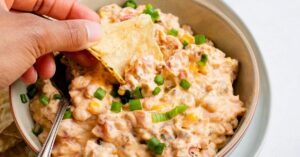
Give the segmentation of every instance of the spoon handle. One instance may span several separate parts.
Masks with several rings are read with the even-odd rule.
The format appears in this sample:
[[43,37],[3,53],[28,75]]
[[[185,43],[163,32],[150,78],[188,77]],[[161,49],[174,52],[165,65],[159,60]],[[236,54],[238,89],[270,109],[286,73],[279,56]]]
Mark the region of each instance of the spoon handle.
[[54,122],[46,140],[43,146],[38,155],[38,157],[51,157],[51,153],[55,140],[59,126],[59,125],[63,118],[65,112],[69,105],[69,101],[65,98],[64,98],[59,102],[59,106],[58,111],[55,118]]

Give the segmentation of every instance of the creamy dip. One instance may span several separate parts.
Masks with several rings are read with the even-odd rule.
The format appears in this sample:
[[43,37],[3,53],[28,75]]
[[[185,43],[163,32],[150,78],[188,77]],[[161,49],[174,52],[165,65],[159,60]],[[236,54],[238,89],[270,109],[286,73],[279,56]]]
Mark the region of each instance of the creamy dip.
[[[186,157],[215,156],[219,149],[225,145],[234,133],[239,123],[238,119],[242,116],[246,110],[239,97],[234,95],[232,83],[236,78],[238,70],[238,61],[228,57],[221,51],[214,47],[213,43],[207,39],[204,43],[195,44],[194,35],[190,27],[186,25],[180,26],[177,17],[171,14],[166,14],[158,10],[159,18],[155,24],[156,30],[156,39],[164,56],[164,61],[157,61],[150,55],[139,57],[134,57],[126,66],[124,77],[126,84],[119,86],[112,82],[111,77],[100,64],[93,68],[85,69],[74,64],[68,64],[73,78],[69,88],[72,104],[70,110],[72,116],[63,120],[60,126],[52,154],[55,157],[108,157],[112,156],[135,157],[160,156],[149,148],[149,140],[153,137],[165,145],[161,156],[172,157]],[[35,122],[43,128],[38,137],[43,144],[47,136],[57,111],[59,99],[52,99],[58,92],[47,79],[41,87],[40,91],[32,100],[30,106]],[[102,23],[111,23],[120,22],[142,14],[145,9],[143,4],[134,9],[129,7],[123,8],[115,4],[102,7],[99,11]],[[131,111],[128,101],[133,98],[125,95],[130,91],[135,91],[139,88],[143,98],[138,99],[141,103],[142,109]],[[152,114],[159,113],[164,114],[174,109],[179,105],[187,106],[186,110],[164,120],[160,119],[156,123]],[[121,111],[117,113],[111,110],[112,101],[123,103]],[[96,97],[95,92],[99,89],[106,92],[102,100]],[[40,99],[42,94],[50,99],[46,105],[41,104]],[[158,84],[155,80],[158,75],[163,77],[164,81],[162,85]],[[155,88],[159,88],[160,92],[154,94]],[[199,63],[202,57],[204,63]],[[113,94],[110,92],[118,92]]]

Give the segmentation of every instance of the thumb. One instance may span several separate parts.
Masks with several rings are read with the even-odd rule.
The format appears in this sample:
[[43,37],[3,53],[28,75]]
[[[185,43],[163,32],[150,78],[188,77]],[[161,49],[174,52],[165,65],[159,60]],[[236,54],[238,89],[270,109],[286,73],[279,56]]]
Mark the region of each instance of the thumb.
[[37,47],[39,52],[36,57],[41,56],[49,52],[56,51],[78,51],[84,49],[88,47],[90,43],[96,42],[100,38],[102,34],[102,30],[100,24],[98,23],[86,20],[67,20],[65,21],[47,21],[46,24],[41,25],[42,28],[38,29],[40,31],[36,31],[35,39],[37,43]]

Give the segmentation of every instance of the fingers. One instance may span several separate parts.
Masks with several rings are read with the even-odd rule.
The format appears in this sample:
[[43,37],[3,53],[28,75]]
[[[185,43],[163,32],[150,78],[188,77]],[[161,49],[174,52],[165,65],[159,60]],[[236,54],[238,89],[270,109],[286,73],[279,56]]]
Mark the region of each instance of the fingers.
[[35,83],[37,79],[37,74],[36,70],[32,67],[30,67],[21,77],[20,79],[26,84],[28,85],[31,84]]
[[85,19],[95,21],[100,21],[99,15],[94,11],[93,11],[89,8],[85,6],[81,5],[77,3],[75,3],[71,11],[67,17],[67,19]]
[[79,64],[86,67],[90,67],[97,64],[98,61],[87,51],[85,50],[82,51],[69,53],[65,53],[65,55],[73,60]]
[[82,50],[88,47],[92,43],[100,39],[102,32],[100,24],[93,22],[85,20],[79,20],[57,21],[50,21],[44,20],[37,26],[31,34],[31,38],[35,41],[34,46],[36,50],[35,53],[38,53],[34,56],[37,58],[49,52],[58,51],[65,51],[70,52]]
[[55,73],[56,68],[55,65],[54,57],[52,53],[48,54],[47,54],[37,59],[36,63],[35,64],[35,68],[38,74],[41,79],[48,79],[52,77]]
[[14,0],[4,0],[6,4],[8,10],[11,8]]
[[85,19],[97,21],[99,20],[99,18],[95,12],[77,3],[76,0],[25,0],[27,1],[21,0],[14,0],[14,2],[12,6],[13,9],[21,11],[35,12],[41,15],[47,15],[54,18],[61,20],[66,19]]

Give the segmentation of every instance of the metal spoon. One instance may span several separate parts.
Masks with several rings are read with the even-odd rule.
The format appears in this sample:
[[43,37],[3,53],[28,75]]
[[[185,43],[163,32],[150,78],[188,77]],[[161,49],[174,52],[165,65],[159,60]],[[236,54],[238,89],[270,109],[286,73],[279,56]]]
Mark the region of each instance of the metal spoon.
[[59,103],[59,107],[54,121],[52,127],[44,144],[38,155],[38,157],[51,157],[52,148],[55,141],[58,129],[63,117],[66,110],[69,106],[70,102],[70,96],[68,90],[69,83],[66,78],[66,67],[65,65],[61,63],[62,54],[59,55],[55,57],[56,67],[56,72],[51,81],[54,86],[56,86],[57,89],[62,96],[62,98]]

